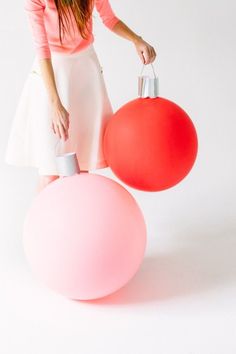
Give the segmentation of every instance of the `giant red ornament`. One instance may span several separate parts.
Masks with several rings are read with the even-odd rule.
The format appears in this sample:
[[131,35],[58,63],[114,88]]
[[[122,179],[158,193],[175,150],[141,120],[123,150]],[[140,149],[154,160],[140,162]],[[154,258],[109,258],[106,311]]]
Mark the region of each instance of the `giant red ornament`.
[[147,191],[159,191],[167,189],[174,186],[186,177],[193,166],[197,155],[198,145],[197,134],[193,123],[188,115],[181,107],[167,99],[159,97],[151,98],[150,97],[144,98],[139,97],[125,104],[115,113],[108,123],[105,131],[103,143],[104,153],[109,166],[117,177],[126,184],[137,189]]

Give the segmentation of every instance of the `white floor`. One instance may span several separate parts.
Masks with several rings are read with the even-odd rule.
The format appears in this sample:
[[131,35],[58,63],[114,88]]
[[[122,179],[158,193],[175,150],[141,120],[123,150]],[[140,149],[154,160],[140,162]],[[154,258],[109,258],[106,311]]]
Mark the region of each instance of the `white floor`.
[[[8,180],[9,190],[4,191],[13,202],[14,214],[6,211],[3,226],[7,231],[1,241],[1,288],[0,317],[1,331],[0,352],[4,354],[107,354],[142,354],[146,353],[175,354],[236,354],[236,247],[235,230],[230,212],[232,205],[224,203],[226,212],[223,218],[217,217],[217,204],[206,212],[209,200],[206,196],[201,208],[204,197],[201,193],[188,190],[194,181],[194,171],[192,176],[180,185],[163,193],[143,193],[129,189],[141,204],[148,225],[148,242],[145,259],[139,271],[129,284],[111,296],[92,302],[72,301],[46,288],[35,279],[25,261],[21,241],[21,224],[30,199],[23,200],[17,193],[18,189],[14,185],[13,180]],[[172,195],[173,204],[169,206],[168,198]],[[27,188],[34,187],[31,180]],[[194,195],[198,195],[198,201],[194,200]],[[178,209],[180,201],[183,205]],[[11,215],[15,215],[14,223]],[[188,192],[188,205],[186,200]]]

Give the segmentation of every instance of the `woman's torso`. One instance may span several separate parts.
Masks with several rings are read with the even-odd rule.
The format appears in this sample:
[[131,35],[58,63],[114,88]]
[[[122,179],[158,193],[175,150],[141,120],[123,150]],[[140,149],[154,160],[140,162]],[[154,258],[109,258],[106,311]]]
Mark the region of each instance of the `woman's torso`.
[[[70,28],[69,32],[65,31],[65,35],[61,37],[64,42],[60,43],[59,32],[59,22],[57,9],[54,0],[25,0],[24,8],[27,13],[34,39],[34,40],[39,57],[50,57],[50,51],[67,53],[70,54],[80,51],[94,41],[92,15],[87,23],[88,35],[87,39],[84,39],[79,32],[73,14],[71,14]],[[119,19],[114,13],[108,0],[94,0],[93,7],[95,6],[97,11],[98,11],[104,25],[110,29],[111,29]]]
[[93,28],[92,18],[89,19],[88,23],[89,35],[87,40],[83,38],[79,32],[74,18],[72,13],[71,20],[71,26],[69,35],[66,30],[64,37],[62,46],[59,40],[59,34],[58,32],[59,24],[56,5],[55,6],[54,0],[45,0],[44,21],[49,43],[51,49],[58,52],[66,52],[73,53],[78,51],[86,47],[95,40],[92,32]]

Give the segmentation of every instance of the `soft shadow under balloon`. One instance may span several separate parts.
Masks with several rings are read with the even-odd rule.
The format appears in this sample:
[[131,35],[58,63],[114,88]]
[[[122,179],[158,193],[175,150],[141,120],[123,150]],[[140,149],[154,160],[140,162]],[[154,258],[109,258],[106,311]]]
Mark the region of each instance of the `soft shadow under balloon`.
[[186,242],[186,247],[177,249],[171,253],[157,253],[154,255],[145,257],[139,270],[131,281],[122,288],[114,293],[105,297],[95,300],[81,301],[89,305],[127,305],[141,303],[156,302],[167,301],[172,298],[189,296],[207,291],[225,283],[235,283],[236,277],[235,236],[235,231],[230,230],[231,234],[229,234],[229,230],[219,230],[220,234],[202,233],[192,233],[190,242]]

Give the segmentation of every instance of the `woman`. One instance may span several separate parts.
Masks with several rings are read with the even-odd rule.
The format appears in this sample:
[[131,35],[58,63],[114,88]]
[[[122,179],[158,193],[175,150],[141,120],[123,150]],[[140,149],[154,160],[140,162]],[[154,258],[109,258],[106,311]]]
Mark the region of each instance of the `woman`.
[[25,0],[24,6],[32,33],[36,52],[32,67],[23,88],[10,133],[6,155],[6,162],[15,165],[33,166],[37,168],[40,176],[37,191],[39,191],[52,181],[58,178],[55,162],[55,143],[60,142],[60,148],[62,153],[75,151],[78,159],[81,172],[87,172],[92,169],[108,167],[107,163],[103,155],[102,144],[102,139],[106,123],[113,113],[103,76],[103,71],[93,45],[94,38],[93,33],[92,13],[95,6],[105,26],[110,30],[133,43],[143,64],[148,64],[154,61],[156,56],[154,48],[124,24],[114,13],[108,0]]

